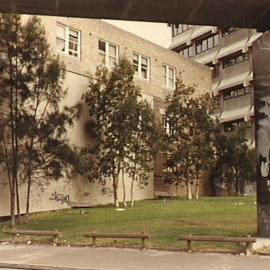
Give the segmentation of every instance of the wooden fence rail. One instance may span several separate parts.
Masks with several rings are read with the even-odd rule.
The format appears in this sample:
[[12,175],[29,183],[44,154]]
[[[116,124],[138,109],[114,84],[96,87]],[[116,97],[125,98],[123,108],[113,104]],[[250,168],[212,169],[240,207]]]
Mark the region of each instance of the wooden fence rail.
[[62,233],[57,231],[44,231],[26,230],[6,230],[5,233],[13,236],[13,244],[15,241],[16,237],[18,237],[22,235],[31,236],[51,236],[53,237],[53,241],[56,245],[58,237],[62,237]]
[[190,251],[191,251],[191,243],[192,241],[207,242],[222,242],[241,243],[245,243],[245,253],[248,254],[250,250],[251,244],[256,242],[256,238],[246,237],[229,237],[209,236],[195,236],[190,235],[186,236],[182,236],[177,239],[180,241],[187,241],[187,250]]
[[98,238],[102,238],[123,239],[141,239],[142,243],[142,249],[146,249],[146,245],[145,241],[148,239],[150,239],[150,236],[146,234],[142,233],[140,234],[128,233],[124,234],[114,233],[98,233],[92,232],[94,233],[87,233],[86,232],[85,237],[91,237],[93,246],[96,246],[96,239]]

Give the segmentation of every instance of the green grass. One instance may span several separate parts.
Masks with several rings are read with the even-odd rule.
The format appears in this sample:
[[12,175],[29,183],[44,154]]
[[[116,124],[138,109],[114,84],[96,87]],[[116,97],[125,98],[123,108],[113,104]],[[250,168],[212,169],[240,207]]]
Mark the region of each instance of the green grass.
[[[82,244],[91,243],[91,239],[84,239],[84,233],[89,231],[122,233],[125,232],[143,232],[151,234],[151,239],[148,243],[148,247],[168,249],[177,249],[185,246],[185,242],[181,243],[177,241],[177,236],[190,234],[197,235],[230,236],[237,236],[256,235],[256,207],[254,197],[243,197],[239,198],[231,197],[224,197],[220,198],[215,197],[211,198],[202,198],[198,201],[188,201],[184,199],[174,199],[168,200],[164,205],[163,200],[154,200],[137,202],[134,208],[129,208],[123,212],[118,212],[112,207],[101,207],[86,209],[79,209],[63,210],[52,212],[48,212],[31,215],[26,223],[18,226],[18,229],[45,230],[58,230],[64,232],[64,237],[59,242],[62,244]],[[236,246],[223,244],[196,244],[195,242],[194,247],[215,248],[225,247],[226,249],[237,248]],[[124,244],[128,246],[139,246],[141,241],[132,241],[125,240],[116,242],[118,247]],[[112,245],[113,241],[98,239],[96,244],[105,246]],[[0,233],[0,238],[7,237]],[[7,224],[2,223],[2,227]]]

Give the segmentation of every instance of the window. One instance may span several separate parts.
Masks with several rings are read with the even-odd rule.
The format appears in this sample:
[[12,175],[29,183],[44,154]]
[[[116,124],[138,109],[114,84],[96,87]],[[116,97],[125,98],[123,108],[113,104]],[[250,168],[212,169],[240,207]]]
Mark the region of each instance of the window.
[[162,115],[162,125],[164,134],[168,135],[169,136],[177,135],[177,130],[175,128],[175,124],[171,122],[170,121],[166,115]]
[[235,54],[223,59],[223,68],[227,68],[229,67],[237,64],[248,60],[249,58],[249,54],[247,53],[237,53],[239,54]]
[[239,121],[228,122],[223,124],[224,128],[224,131],[227,132],[231,132],[236,130],[240,128],[250,128],[252,125],[250,121],[247,122],[243,120],[237,120]]
[[139,77],[144,79],[149,80],[150,68],[149,70],[150,62],[150,61],[148,57],[145,57],[141,55],[133,53],[133,65],[135,68],[135,75]]
[[179,54],[180,54],[188,58],[192,58],[193,56],[193,47],[191,46],[182,48],[179,50]]
[[76,30],[70,28],[61,24],[57,24],[56,42],[57,50],[69,55],[79,58],[80,58],[80,32]]
[[240,96],[245,95],[250,93],[250,88],[248,87],[239,86],[236,88],[232,88],[228,90],[225,90],[223,96],[224,96],[224,100],[226,100],[234,98]]
[[176,72],[175,68],[173,68],[167,65],[163,65],[162,68],[162,74],[163,82],[163,86],[173,89],[175,88],[176,78]]
[[192,25],[185,24],[181,24],[177,26],[175,24],[172,29],[173,33],[173,37],[174,37],[186,31],[192,27]]
[[118,46],[111,44],[110,43],[105,41],[99,40],[98,44],[99,54],[101,60],[101,64],[106,66],[107,67],[114,67],[114,66],[118,59]]
[[209,37],[209,36],[202,39],[196,42],[196,54],[199,54],[208,50],[218,45],[220,40],[219,38],[219,34],[216,34]]

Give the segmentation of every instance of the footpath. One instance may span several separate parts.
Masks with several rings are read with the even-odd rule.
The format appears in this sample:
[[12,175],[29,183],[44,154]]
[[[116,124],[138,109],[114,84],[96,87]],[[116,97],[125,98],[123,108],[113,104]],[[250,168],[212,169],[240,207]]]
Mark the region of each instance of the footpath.
[[223,270],[270,270],[270,257],[258,256],[236,256],[225,254],[209,254],[173,252],[150,250],[143,251],[130,249],[102,248],[84,248],[43,246],[17,245],[1,245],[0,246],[0,268],[24,269],[45,270],[130,270]]

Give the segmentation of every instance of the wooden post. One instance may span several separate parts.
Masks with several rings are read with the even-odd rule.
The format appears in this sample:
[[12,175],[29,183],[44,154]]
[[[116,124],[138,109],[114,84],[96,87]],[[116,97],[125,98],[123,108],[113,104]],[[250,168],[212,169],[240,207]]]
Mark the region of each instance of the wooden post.
[[[58,237],[57,239],[58,235],[59,234],[55,234],[53,237],[53,245],[57,245]],[[55,233],[58,233],[57,229],[56,231],[55,229]]]
[[16,234],[13,234],[12,237],[12,244],[15,244]]
[[[251,253],[251,247],[252,243],[246,242],[245,249],[245,255],[247,256],[251,255],[252,251]],[[247,235],[247,238],[251,238],[251,235]]]
[[[187,240],[187,251],[190,252],[191,252],[191,240]],[[187,235],[190,236],[192,236],[192,234]]]
[[58,240],[58,236],[56,234],[55,236],[54,234],[53,245],[57,245]]
[[92,238],[92,243],[93,247],[96,247],[96,237],[94,235]]
[[145,245],[145,238],[142,237],[142,250],[145,250],[146,246]]

